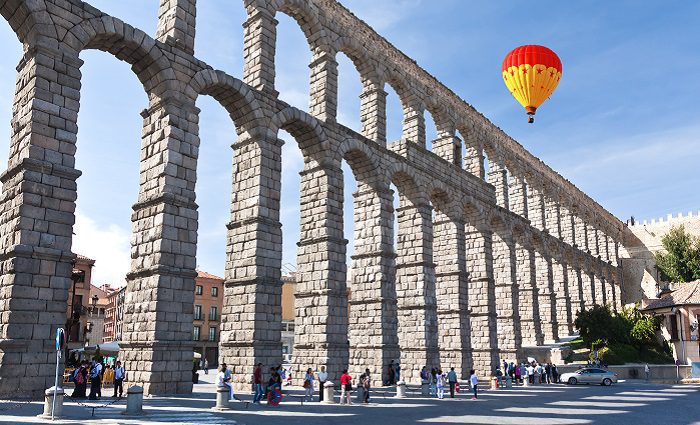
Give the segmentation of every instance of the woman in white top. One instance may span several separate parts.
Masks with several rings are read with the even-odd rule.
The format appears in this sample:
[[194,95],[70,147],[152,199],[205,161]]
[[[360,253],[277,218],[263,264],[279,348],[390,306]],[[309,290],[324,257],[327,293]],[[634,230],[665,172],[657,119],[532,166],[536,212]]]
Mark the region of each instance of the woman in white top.
[[438,370],[436,374],[437,395],[439,399],[443,399],[444,395],[444,389],[445,377],[441,370]]
[[231,379],[230,376],[227,376],[226,364],[222,363],[217,374],[217,387],[227,387],[229,390],[229,401],[234,400],[234,393],[233,388],[230,382]]
[[477,400],[477,391],[478,379],[477,377],[474,369],[470,370],[470,383],[472,387],[474,396],[473,394],[472,400]]

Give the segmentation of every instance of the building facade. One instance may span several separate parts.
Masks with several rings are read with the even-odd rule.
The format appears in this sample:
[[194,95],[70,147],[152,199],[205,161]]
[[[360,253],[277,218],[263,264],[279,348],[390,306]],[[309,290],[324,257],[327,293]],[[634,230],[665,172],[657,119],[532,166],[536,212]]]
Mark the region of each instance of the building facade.
[[206,272],[198,271],[195,281],[192,340],[194,341],[194,351],[202,355],[202,359],[207,359],[209,368],[217,367],[219,356],[220,326],[223,303],[224,289],[224,279]]
[[107,298],[108,304],[105,317],[103,342],[121,341],[122,336],[124,308],[124,301],[126,286],[124,286],[110,293]]
[[[100,49],[129,63],[151,101],[142,114],[143,119],[140,192],[133,210],[132,260],[125,297],[121,356],[134,384],[142,385],[146,394],[190,393],[195,294],[198,215],[195,193],[199,139],[198,96],[212,95],[232,117],[239,138],[233,145],[233,177],[218,358],[239,366],[249,380],[255,364],[276,365],[282,362],[282,313],[281,129],[291,134],[304,156],[299,207],[300,227],[294,307],[294,370],[325,364],[332,380],[347,366],[353,376],[367,367],[377,373],[398,357],[403,365],[402,378],[417,383],[420,366],[452,365],[464,377],[472,367],[483,376],[491,374],[501,359],[516,359],[525,345],[541,345],[569,334],[577,310],[597,304],[619,305],[621,279],[618,258],[624,224],[504,132],[340,4],[332,0],[246,2],[243,79],[238,79],[194,57],[196,0],[161,0],[156,33],[150,35],[79,0],[6,0],[0,10],[25,48],[17,73],[8,170],[3,176],[2,221],[2,288],[0,330],[0,393],[17,390],[41,393],[52,384],[54,366],[50,338],[63,323],[75,255],[71,251],[78,172],[75,161],[83,49]],[[298,21],[312,51],[309,112],[289,106],[275,88],[276,13],[287,13]],[[360,130],[337,124],[337,53],[351,56],[363,81]],[[343,160],[350,166],[358,187],[353,199],[355,235],[343,234]],[[404,114],[401,140],[387,140],[386,86],[391,86],[401,99]],[[432,115],[439,137],[427,143],[425,113]],[[348,296],[347,243],[355,244],[350,264],[352,297]]]

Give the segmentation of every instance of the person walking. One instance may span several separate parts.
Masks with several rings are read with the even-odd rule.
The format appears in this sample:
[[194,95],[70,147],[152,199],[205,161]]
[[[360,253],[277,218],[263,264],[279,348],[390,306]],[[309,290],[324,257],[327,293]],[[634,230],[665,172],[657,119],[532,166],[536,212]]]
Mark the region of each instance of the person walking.
[[342,374],[340,379],[341,385],[341,393],[340,404],[348,404],[348,405],[352,404],[351,400],[352,384],[352,377],[347,373],[347,369],[343,369]]
[[453,366],[451,368],[449,373],[448,371],[447,378],[449,386],[450,396],[452,398],[454,398],[455,391],[455,387],[457,382],[457,376]]
[[552,379],[554,383],[559,383],[559,373],[556,364],[552,364],[551,367],[551,369]]
[[82,362],[75,370],[73,373],[73,378],[75,385],[75,389],[71,396],[74,398],[86,398],[87,380],[88,375],[88,371],[87,362]]
[[208,369],[209,363],[208,365],[208,360],[205,358],[203,362],[203,368],[205,375],[208,375]]
[[363,386],[364,391],[363,396],[363,403],[369,403],[370,393],[371,383],[370,370],[367,368],[365,371],[364,378],[362,382],[361,383]]
[[226,363],[222,363],[217,374],[217,387],[223,388],[227,388],[229,391],[229,401],[233,401],[235,398],[233,387],[231,383],[231,378],[230,371],[228,371]]
[[117,398],[117,397],[121,398],[123,394],[123,381],[125,376],[125,372],[123,367],[121,366],[121,362],[117,361],[114,368],[114,397]]
[[101,398],[101,382],[102,364],[93,359],[92,367],[90,369],[90,373],[91,387],[90,392],[89,399],[94,400]]
[[395,376],[395,369],[394,362],[395,361],[391,360],[387,370],[388,380],[388,385],[393,386],[391,385],[395,385],[396,381]]
[[308,368],[304,379],[303,386],[305,389],[304,401],[313,401],[314,385],[314,377],[312,369]]
[[530,384],[534,385],[535,383],[535,368],[534,368],[531,363],[530,365],[528,365],[526,369],[528,378]]
[[520,365],[516,365],[518,366],[514,366],[514,376],[515,380],[513,381],[517,384],[519,384],[521,383],[522,375],[522,369]]
[[650,368],[648,363],[646,363],[644,368],[646,379],[646,381],[649,381],[650,375]]
[[544,367],[545,372],[544,376],[545,380],[544,378],[545,383],[550,384],[551,384],[551,367],[549,363],[546,363]]
[[444,397],[445,376],[444,375],[440,369],[438,369],[436,375],[436,385],[437,395],[438,399],[443,399]]
[[430,396],[434,396],[437,394],[436,381],[436,375],[437,371],[436,368],[431,368],[430,377]]
[[320,368],[320,372],[318,372],[317,376],[319,383],[319,402],[323,402],[324,400],[324,385],[328,378],[328,374],[326,371],[325,366],[321,366]]
[[263,382],[262,363],[258,363],[254,371],[253,377],[254,385],[254,394],[253,403],[257,403],[259,404],[262,399],[264,395],[263,386]]
[[477,400],[478,394],[477,388],[478,384],[478,379],[474,369],[470,369],[470,383],[473,391],[473,395],[472,400]]
[[401,370],[401,366],[399,362],[399,360],[397,360],[396,363],[395,372],[395,376],[396,382],[399,382],[401,380],[400,376]]

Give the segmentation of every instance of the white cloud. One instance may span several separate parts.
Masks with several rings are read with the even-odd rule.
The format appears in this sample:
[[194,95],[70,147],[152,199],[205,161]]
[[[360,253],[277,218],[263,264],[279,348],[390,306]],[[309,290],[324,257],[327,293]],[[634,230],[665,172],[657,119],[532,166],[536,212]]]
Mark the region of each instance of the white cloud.
[[125,283],[125,277],[130,268],[130,230],[126,230],[114,224],[103,226],[91,218],[78,211],[76,213],[72,251],[96,260],[92,275],[92,283],[98,286],[104,283],[122,287]]

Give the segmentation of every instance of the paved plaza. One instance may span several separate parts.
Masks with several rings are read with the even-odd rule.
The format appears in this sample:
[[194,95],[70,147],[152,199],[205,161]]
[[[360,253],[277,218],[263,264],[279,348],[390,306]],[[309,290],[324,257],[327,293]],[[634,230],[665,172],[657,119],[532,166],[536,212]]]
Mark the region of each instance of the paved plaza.
[[[126,409],[123,401],[107,407],[95,409],[95,416],[91,418],[91,410],[68,400],[64,408],[66,418],[56,423],[81,424],[264,424],[268,425],[297,424],[379,424],[438,423],[563,425],[568,424],[700,424],[700,386],[649,384],[637,381],[624,381],[611,387],[550,385],[482,392],[478,401],[469,400],[471,394],[463,393],[453,400],[421,397],[417,388],[410,388],[408,399],[398,400],[393,398],[394,390],[383,387],[373,392],[370,404],[348,406],[301,403],[301,389],[293,389],[278,408],[241,403],[234,405],[234,410],[227,412],[213,412],[215,387],[211,381],[195,385],[192,396],[145,398],[144,403],[144,415],[137,418],[126,417],[121,413]],[[36,417],[42,410],[41,403],[35,402],[0,412],[0,423],[47,423]],[[112,400],[108,398],[94,403],[101,405]],[[204,376],[205,380],[213,381],[213,374]],[[0,409],[13,406],[0,403]],[[243,396],[243,400],[250,400],[251,396]]]

